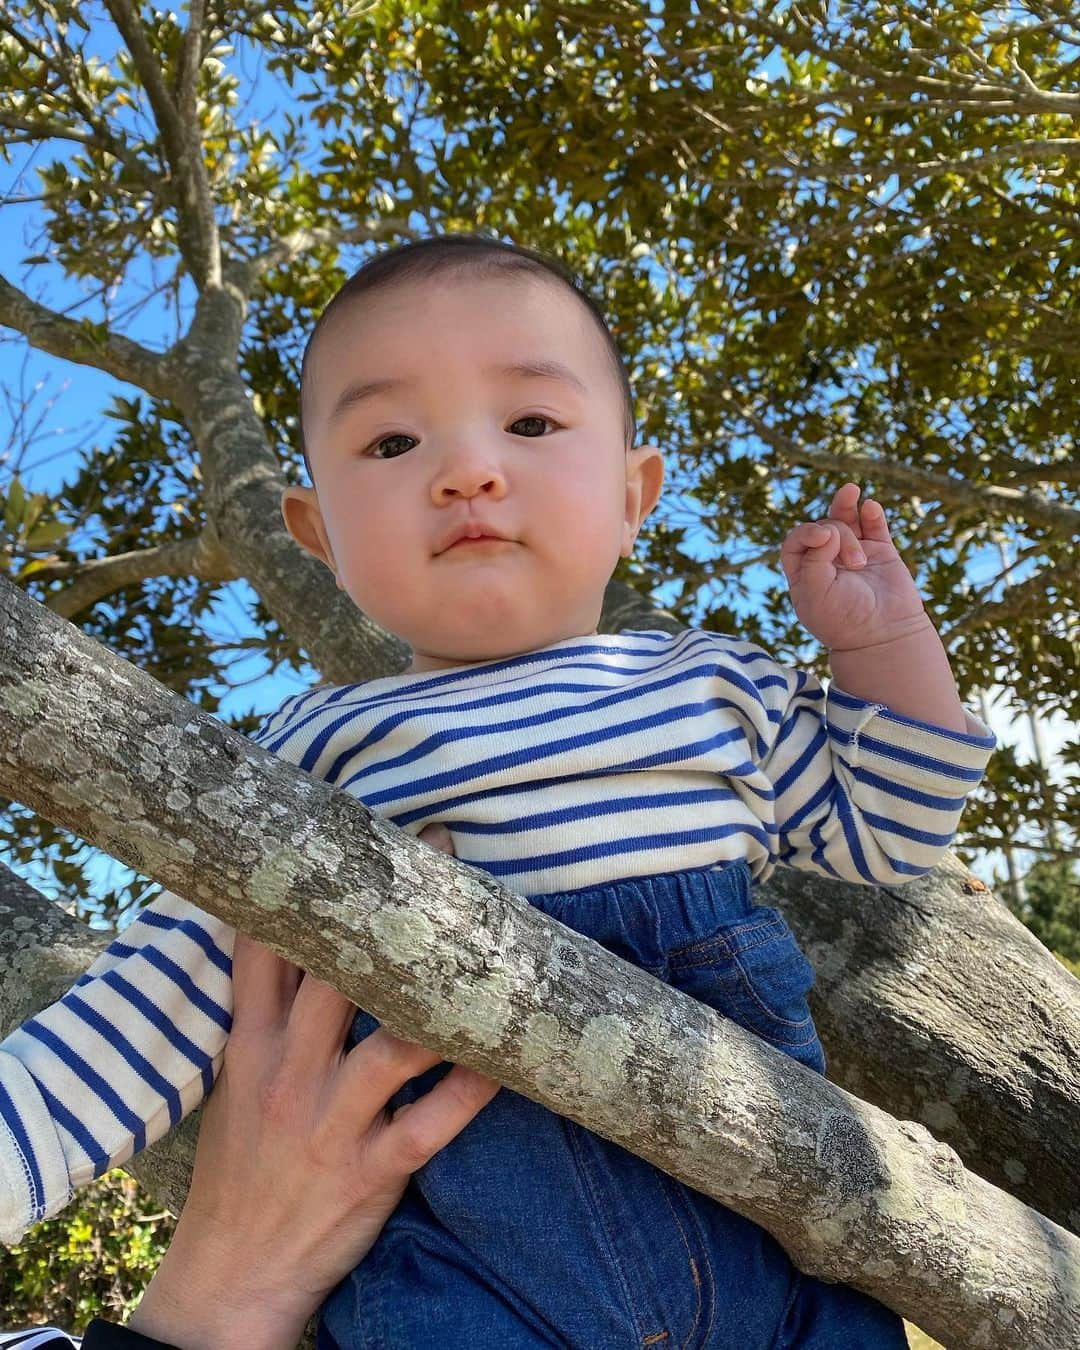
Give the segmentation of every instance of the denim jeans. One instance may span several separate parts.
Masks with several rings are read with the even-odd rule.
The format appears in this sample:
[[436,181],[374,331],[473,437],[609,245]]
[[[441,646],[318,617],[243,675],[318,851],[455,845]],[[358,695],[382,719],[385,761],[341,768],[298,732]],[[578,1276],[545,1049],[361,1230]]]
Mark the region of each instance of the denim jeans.
[[[900,1317],[851,1287],[803,1276],[768,1232],[622,1148],[504,1087],[463,1131],[412,1177],[405,1194],[369,1254],[334,1290],[321,1310],[318,1350],[493,1350],[497,1347],[557,1347],[581,1350],[694,1347],[703,1350],[888,1350],[908,1346]],[[818,1072],[824,1072],[824,1055],[805,1000],[814,972],[779,912],[752,902],[749,868],[739,862],[527,898],[546,913],[710,1006]],[[410,1081],[389,1103],[395,1107],[423,1095],[450,1069],[445,1063]],[[379,1025],[368,1013],[358,1012],[348,1039],[354,1045]]]

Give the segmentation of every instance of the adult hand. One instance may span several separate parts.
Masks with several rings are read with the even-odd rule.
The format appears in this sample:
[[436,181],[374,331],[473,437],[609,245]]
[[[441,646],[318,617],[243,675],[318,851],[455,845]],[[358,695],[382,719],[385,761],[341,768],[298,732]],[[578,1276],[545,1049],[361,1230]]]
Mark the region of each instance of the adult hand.
[[[346,1053],[344,1041],[356,1009],[349,999],[238,932],[233,953],[234,1022],[218,1079],[204,1107],[191,1189],[171,1244],[128,1325],[143,1334],[191,1350],[223,1350],[241,1345],[250,1350],[293,1350],[309,1318],[343,1276],[362,1260],[400,1199],[410,1175],[450,1141],[498,1091],[498,1083],[458,1064],[425,1096],[391,1114],[385,1103],[407,1080],[443,1061],[440,1055],[396,1037],[381,1027]],[[420,837],[445,851],[454,851],[444,827],[431,825]]]

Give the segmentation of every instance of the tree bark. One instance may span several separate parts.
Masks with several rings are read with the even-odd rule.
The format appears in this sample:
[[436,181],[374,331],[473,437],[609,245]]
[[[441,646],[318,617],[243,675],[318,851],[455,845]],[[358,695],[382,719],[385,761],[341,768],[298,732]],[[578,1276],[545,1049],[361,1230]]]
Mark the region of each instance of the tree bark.
[[1071,1348],[1080,1319],[1080,1239],[964,1168],[954,1151],[913,1122],[900,1122],[801,1066],[698,1003],[553,921],[486,874],[428,848],[341,793],[229,730],[4,582],[0,582],[0,788],[332,984],[399,1034],[471,1066],[609,1138],[760,1224],[812,1275],[847,1282],[878,1298],[950,1346]]

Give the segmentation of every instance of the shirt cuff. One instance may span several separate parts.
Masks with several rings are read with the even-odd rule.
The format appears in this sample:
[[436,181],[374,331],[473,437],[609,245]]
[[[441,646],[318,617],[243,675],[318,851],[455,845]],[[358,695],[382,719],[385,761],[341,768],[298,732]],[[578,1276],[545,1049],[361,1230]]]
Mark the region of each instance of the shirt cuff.
[[28,1228],[62,1209],[71,1198],[68,1167],[52,1116],[31,1074],[17,1058],[0,1049],[0,1242],[10,1245],[18,1242]]
[[959,732],[899,714],[883,704],[869,702],[850,695],[831,684],[827,694],[826,718],[829,733],[849,765],[945,796],[967,796],[981,780],[997,741],[990,727],[965,708],[966,731]]

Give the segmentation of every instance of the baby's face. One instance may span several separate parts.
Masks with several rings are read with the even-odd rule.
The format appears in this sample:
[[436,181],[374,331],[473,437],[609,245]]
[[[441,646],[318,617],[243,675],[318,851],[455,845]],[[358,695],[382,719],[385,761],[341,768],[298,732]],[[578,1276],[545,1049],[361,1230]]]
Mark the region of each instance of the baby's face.
[[[626,452],[618,384],[600,335],[583,305],[553,282],[517,277],[510,279],[436,279],[399,286],[353,301],[321,331],[312,354],[305,394],[305,435],[316,489],[287,488],[282,510],[292,537],[328,564],[359,609],[413,647],[412,670],[430,670],[513,655],[596,630],[604,591],[620,556],[630,554],[639,525],[659,496],[663,472],[659,451],[650,445]],[[449,533],[472,521],[504,537],[444,547]]]

